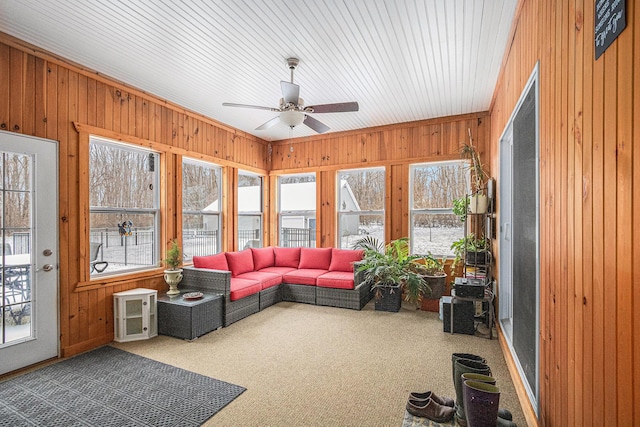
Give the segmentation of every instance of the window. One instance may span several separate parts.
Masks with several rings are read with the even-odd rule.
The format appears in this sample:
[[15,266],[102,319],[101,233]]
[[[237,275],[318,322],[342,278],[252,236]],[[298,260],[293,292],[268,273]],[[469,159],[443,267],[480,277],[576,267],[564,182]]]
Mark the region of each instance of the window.
[[238,171],[238,178],[238,248],[259,247],[263,247],[262,236],[262,227],[263,217],[262,213],[263,205],[262,199],[263,191],[263,178],[258,175],[243,171]]
[[454,161],[411,165],[410,170],[410,208],[411,222],[410,238],[412,254],[424,254],[431,253],[436,256],[443,256],[454,257],[450,245],[464,236],[463,222],[452,213],[452,200],[466,196],[469,187],[468,164],[463,161]]
[[278,180],[279,208],[279,246],[286,247],[316,247],[316,179],[315,174],[302,174],[298,175],[288,175],[280,176]]
[[351,248],[356,241],[365,236],[371,236],[384,243],[385,238],[384,225],[385,183],[385,168],[373,168],[371,169],[347,170],[338,172],[338,231],[340,238],[339,247],[347,249]]
[[183,240],[183,255],[185,260],[190,260],[194,256],[212,255],[221,251],[221,213],[222,209],[221,174],[221,168],[213,164],[186,158],[183,158],[182,171],[182,188],[183,222],[182,226]]
[[98,249],[90,254],[90,262],[103,261],[98,269],[90,268],[91,274],[96,275],[143,269],[159,266],[159,227],[160,221],[159,198],[159,154],[154,152],[131,145],[114,142],[91,136],[89,148],[89,164],[90,240],[91,246]]

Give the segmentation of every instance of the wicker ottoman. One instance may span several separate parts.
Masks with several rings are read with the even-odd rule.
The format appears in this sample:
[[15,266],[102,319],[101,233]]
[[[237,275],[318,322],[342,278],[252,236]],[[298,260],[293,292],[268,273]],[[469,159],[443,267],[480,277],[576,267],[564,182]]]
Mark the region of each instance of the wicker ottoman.
[[[169,296],[162,294],[158,297],[157,305],[158,317],[158,333],[188,340],[192,340],[196,338],[223,326],[223,295],[214,293],[205,293],[202,298],[194,300],[184,300],[181,295]],[[188,291],[181,290],[183,294]]]

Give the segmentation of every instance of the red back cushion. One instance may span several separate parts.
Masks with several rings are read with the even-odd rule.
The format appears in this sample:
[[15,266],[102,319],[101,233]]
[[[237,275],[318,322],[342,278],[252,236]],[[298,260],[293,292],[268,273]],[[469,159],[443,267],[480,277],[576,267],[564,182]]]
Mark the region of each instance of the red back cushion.
[[332,248],[309,248],[303,247],[301,250],[299,269],[317,269],[328,270],[331,262]]
[[203,268],[219,270],[228,271],[229,269],[226,257],[224,253],[219,253],[219,254],[207,256],[193,256],[193,263],[194,267],[199,268]]
[[275,262],[275,257],[273,247],[269,247],[265,248],[251,248],[253,258],[254,268],[256,271],[267,267],[273,267]]
[[300,257],[300,247],[290,248],[274,247],[275,262],[275,266],[280,267],[287,267],[298,268]]
[[364,255],[364,250],[353,250],[339,249],[333,248],[332,251],[331,263],[328,271],[336,271],[353,272],[354,268],[353,263],[362,260]]
[[246,249],[238,252],[226,252],[226,256],[229,267],[233,277],[237,276],[243,273],[249,272],[254,270],[254,266],[252,253],[250,249]]

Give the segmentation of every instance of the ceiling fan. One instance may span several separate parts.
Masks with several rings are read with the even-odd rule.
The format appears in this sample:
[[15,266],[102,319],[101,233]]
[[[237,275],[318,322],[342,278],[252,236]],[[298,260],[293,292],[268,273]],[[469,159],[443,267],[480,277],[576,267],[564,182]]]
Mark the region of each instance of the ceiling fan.
[[280,113],[278,115],[255,129],[258,130],[265,130],[281,122],[293,129],[297,125],[304,124],[318,133],[322,133],[326,132],[331,128],[309,115],[313,113],[325,113],[358,111],[359,107],[357,102],[353,102],[326,104],[311,106],[305,106],[303,98],[299,98],[299,94],[300,86],[293,83],[293,79],[294,71],[297,67],[299,63],[299,58],[288,58],[286,61],[289,69],[291,70],[291,82],[281,81],[282,97],[278,108],[267,107],[232,103],[223,103],[222,106],[249,108],[267,110]]

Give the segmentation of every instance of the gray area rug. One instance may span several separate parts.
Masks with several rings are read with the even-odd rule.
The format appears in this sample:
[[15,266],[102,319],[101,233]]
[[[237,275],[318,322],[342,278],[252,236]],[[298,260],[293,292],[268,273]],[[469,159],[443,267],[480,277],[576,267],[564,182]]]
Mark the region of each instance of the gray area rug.
[[0,383],[0,426],[98,426],[102,427],[117,426],[199,426],[246,390],[245,388],[181,369],[108,346],[106,346]]

